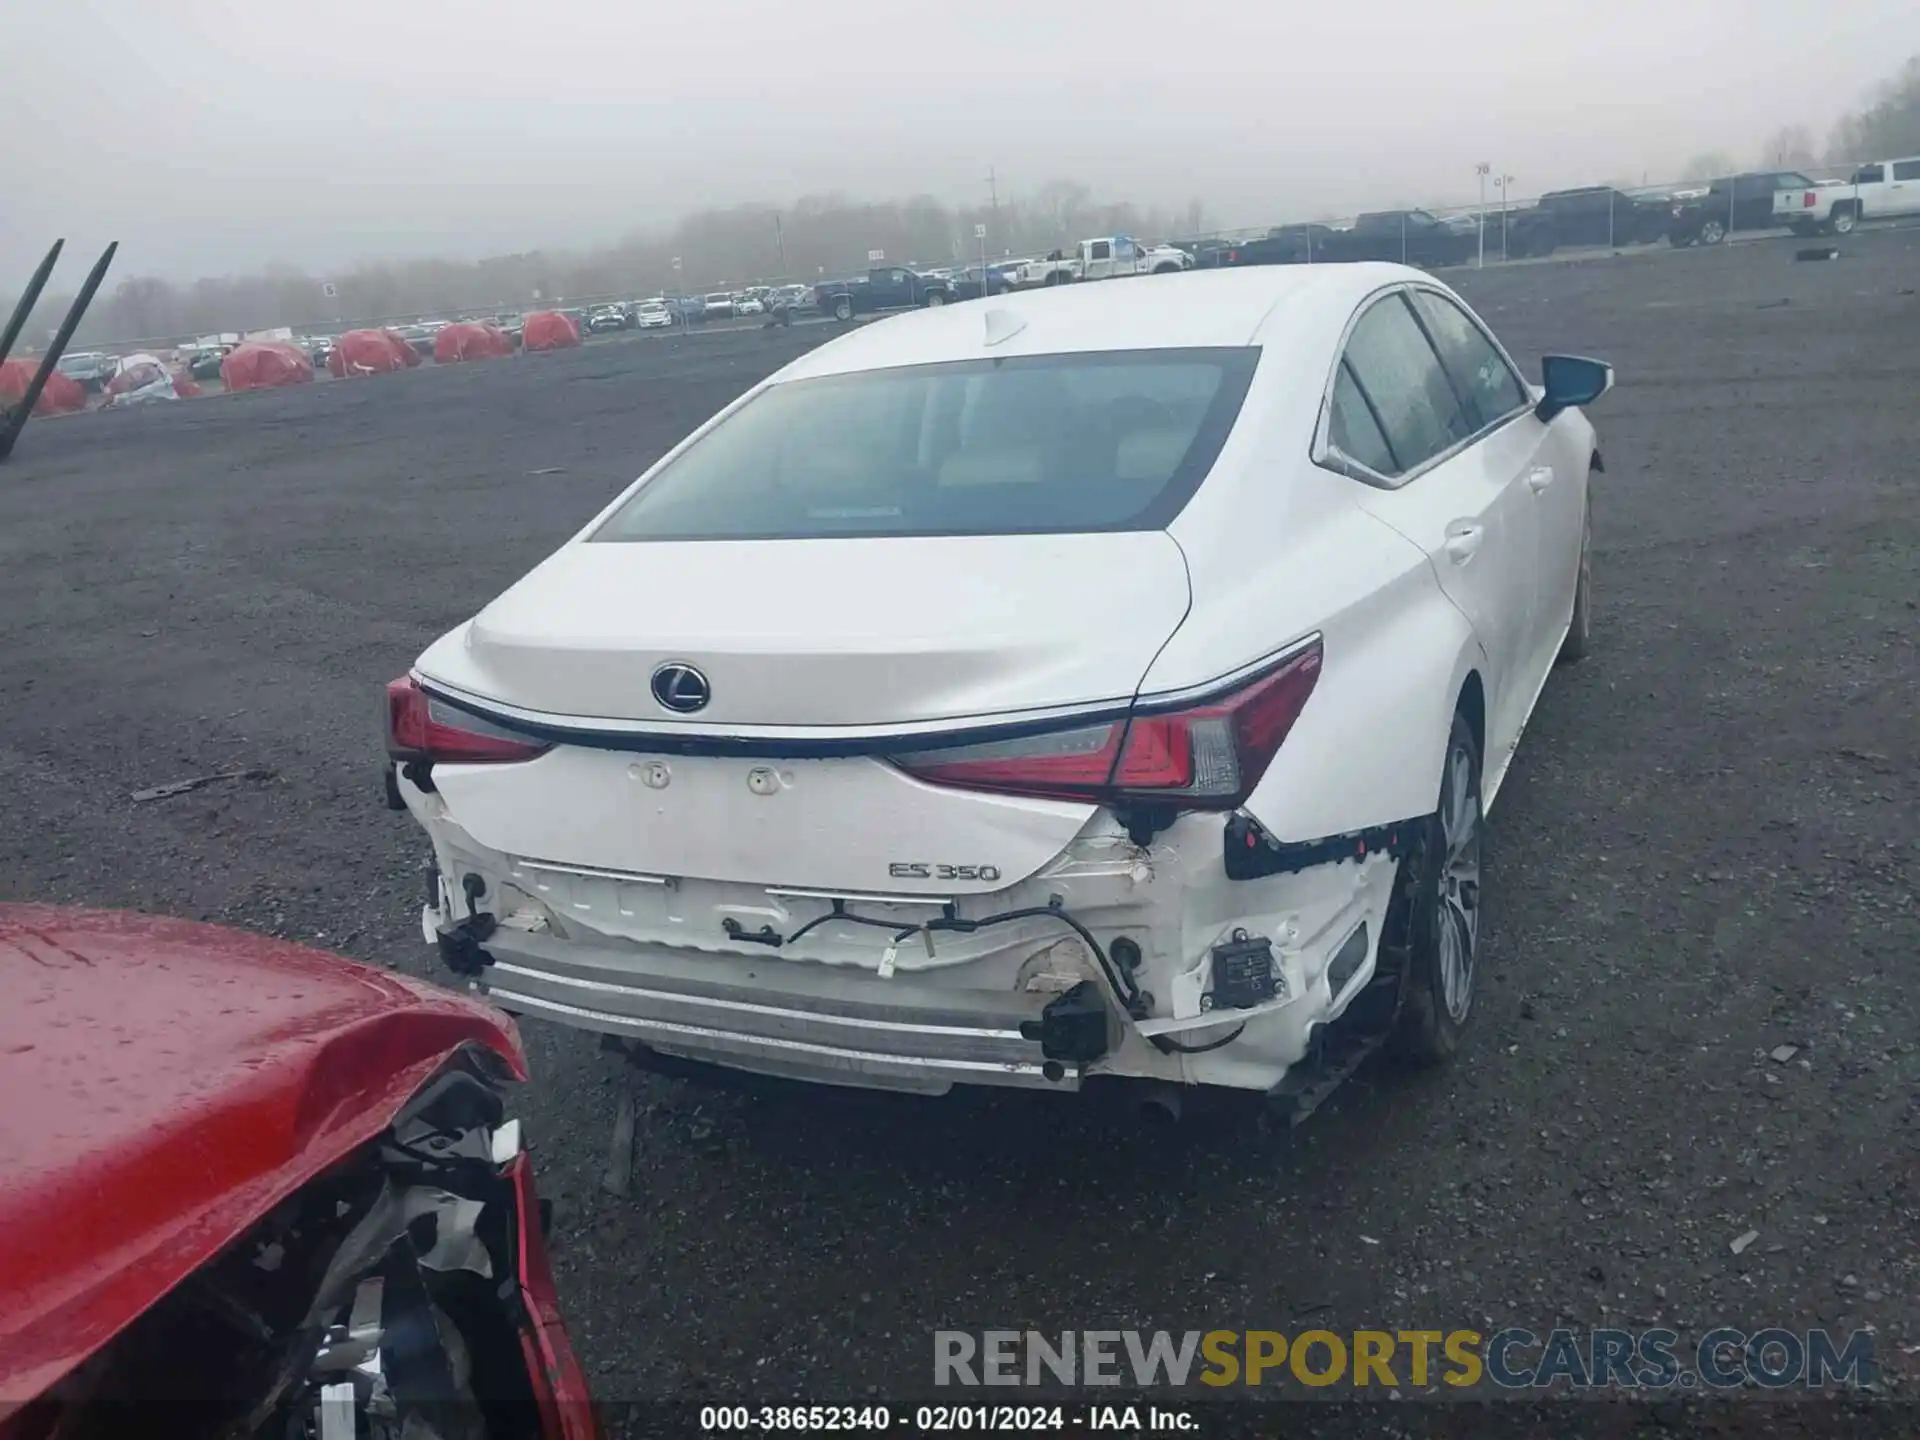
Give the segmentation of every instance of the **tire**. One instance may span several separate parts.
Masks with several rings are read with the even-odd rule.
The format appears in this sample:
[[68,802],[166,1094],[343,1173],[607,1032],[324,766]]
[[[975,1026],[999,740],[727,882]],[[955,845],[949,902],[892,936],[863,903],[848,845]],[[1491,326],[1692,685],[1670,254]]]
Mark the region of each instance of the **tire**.
[[850,321],[853,317],[853,305],[850,296],[842,295],[834,298],[832,313],[835,319],[841,321]]
[[945,305],[947,298],[943,291],[928,291],[924,303],[927,308],[938,308]]
[[1388,1046],[1404,1064],[1421,1067],[1442,1063],[1457,1051],[1474,1001],[1478,926],[1481,909],[1480,856],[1482,831],[1480,749],[1464,714],[1456,710],[1450,727],[1436,813],[1426,821],[1427,835],[1403,861],[1407,888],[1401,912],[1408,929],[1406,970],[1398,1023]]
[[1858,209],[1849,203],[1835,207],[1830,216],[1827,229],[1836,236],[1843,236],[1852,233],[1858,224]]
[[1575,598],[1571,621],[1558,657],[1559,662],[1573,663],[1585,658],[1590,649],[1591,635],[1590,595],[1591,591],[1591,508],[1590,502],[1584,519]]
[[1720,244],[1725,240],[1727,231],[1724,223],[1715,217],[1702,221],[1697,238],[1699,244],[1709,246]]
[[1065,277],[1062,271],[1054,270],[1048,273],[1043,283],[1047,287],[1052,287],[1064,283]]

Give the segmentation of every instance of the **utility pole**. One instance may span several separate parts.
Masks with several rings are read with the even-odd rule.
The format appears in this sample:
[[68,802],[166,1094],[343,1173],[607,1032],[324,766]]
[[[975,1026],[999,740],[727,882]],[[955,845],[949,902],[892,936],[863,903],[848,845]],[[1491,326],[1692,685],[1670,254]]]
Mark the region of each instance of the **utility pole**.
[[986,178],[990,191],[990,202],[992,214],[992,223],[995,234],[999,234],[997,191],[997,176],[994,167],[990,166],[989,174]]
[[1491,172],[1490,163],[1482,162],[1475,166],[1479,187],[1478,234],[1479,238],[1477,268],[1484,268],[1485,254],[1486,202],[1485,191],[1487,179]]

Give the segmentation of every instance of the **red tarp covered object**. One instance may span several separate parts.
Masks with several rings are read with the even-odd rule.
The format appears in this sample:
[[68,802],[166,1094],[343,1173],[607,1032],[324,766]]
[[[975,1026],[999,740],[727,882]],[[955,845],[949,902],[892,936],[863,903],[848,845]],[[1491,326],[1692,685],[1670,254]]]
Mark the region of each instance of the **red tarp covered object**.
[[[36,417],[76,412],[86,409],[87,393],[80,383],[57,369],[51,372],[34,408]],[[40,362],[39,357],[10,359],[0,363],[0,408],[11,409],[23,399]]]
[[314,381],[314,372],[309,356],[294,345],[280,342],[251,342],[240,345],[226,356],[221,365],[221,376],[227,391],[288,386]]
[[494,325],[481,322],[461,322],[446,326],[437,333],[434,340],[434,356],[436,363],[441,364],[505,357],[512,353],[512,347],[504,333]]
[[391,329],[362,329],[347,331],[339,337],[328,360],[328,371],[335,377],[392,372],[420,364],[420,356],[406,340]]
[[529,352],[554,350],[578,346],[581,342],[579,330],[569,317],[557,311],[545,311],[528,315],[525,320],[522,348]]

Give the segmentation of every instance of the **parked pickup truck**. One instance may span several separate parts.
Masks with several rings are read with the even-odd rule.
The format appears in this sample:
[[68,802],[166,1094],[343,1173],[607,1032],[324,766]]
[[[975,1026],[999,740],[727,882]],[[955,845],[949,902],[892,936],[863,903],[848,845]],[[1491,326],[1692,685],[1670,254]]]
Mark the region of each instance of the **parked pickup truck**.
[[1804,187],[1777,190],[1773,197],[1773,222],[1790,227],[1798,234],[1848,234],[1863,220],[1920,215],[1920,157],[1873,162],[1859,167],[1847,181],[1820,182]]
[[1165,274],[1193,268],[1195,259],[1188,252],[1168,245],[1145,245],[1128,236],[1118,235],[1082,240],[1071,254],[1056,249],[1045,260],[1029,262],[1019,268],[1014,281],[1016,288],[1049,286],[1081,280],[1096,280],[1128,275]]
[[1666,237],[1674,247],[1720,244],[1731,230],[1767,229],[1788,222],[1775,218],[1778,193],[1784,190],[1798,192],[1813,188],[1815,183],[1799,171],[1787,172],[1750,172],[1714,180],[1705,193],[1676,201],[1671,210]]
[[824,282],[813,289],[818,307],[824,313],[844,322],[858,315],[913,308],[942,306],[954,298],[952,288],[945,281],[902,267],[873,267],[866,276],[847,280]]

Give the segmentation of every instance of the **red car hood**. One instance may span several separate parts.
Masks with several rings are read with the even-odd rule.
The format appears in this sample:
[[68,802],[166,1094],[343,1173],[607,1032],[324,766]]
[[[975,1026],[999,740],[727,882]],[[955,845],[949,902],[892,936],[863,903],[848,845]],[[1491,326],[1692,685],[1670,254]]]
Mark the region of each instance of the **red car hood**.
[[451,1054],[470,1043],[485,1046],[524,1079],[524,1058],[510,1021],[494,1010],[437,988],[311,949],[217,927],[123,913],[0,904],[0,1250],[0,1410],[43,1391],[308,1180],[377,1135]]

